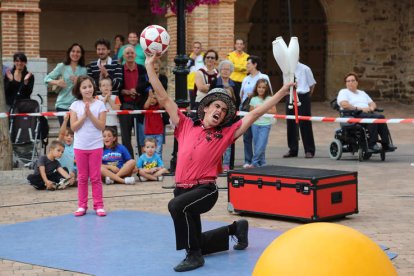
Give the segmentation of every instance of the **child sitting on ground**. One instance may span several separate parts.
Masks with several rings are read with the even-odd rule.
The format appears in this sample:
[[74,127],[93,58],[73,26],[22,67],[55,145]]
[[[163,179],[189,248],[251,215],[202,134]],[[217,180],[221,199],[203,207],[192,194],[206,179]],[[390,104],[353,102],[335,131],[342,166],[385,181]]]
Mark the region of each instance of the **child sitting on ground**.
[[57,159],[61,165],[69,174],[72,178],[76,179],[76,170],[77,172],[75,161],[74,150],[73,145],[74,133],[71,129],[67,127],[70,116],[70,113],[68,113],[64,116],[64,120],[62,124],[59,132],[58,141],[62,142],[64,145],[64,151],[61,157]]
[[135,160],[131,158],[130,154],[124,145],[118,144],[118,140],[117,131],[114,127],[106,127],[103,133],[104,148],[103,152],[101,170],[101,174],[104,179],[104,183],[107,184],[119,183],[124,184],[135,184],[135,179],[131,176],[135,168]]
[[31,185],[35,188],[39,190],[43,190],[45,189],[49,190],[64,189],[69,186],[74,184],[75,179],[68,174],[61,166],[57,158],[61,157],[64,150],[64,146],[62,142],[56,140],[52,141],[47,155],[44,155],[39,158],[34,169],[34,173],[29,175],[28,175],[27,179]]
[[[103,101],[108,111],[120,110],[121,103],[119,97],[115,95],[112,95],[112,80],[109,78],[102,78],[99,82],[99,88],[102,94],[97,96],[96,95],[96,99]],[[106,121],[106,126],[111,126],[115,128],[117,128],[119,124],[117,115],[115,114],[107,114]]]
[[151,180],[152,181],[163,181],[163,174],[169,172],[164,166],[163,162],[159,156],[159,155],[155,153],[157,147],[157,143],[156,139],[152,138],[146,138],[144,142],[144,152],[139,158],[137,162],[138,172],[140,180],[143,181]]

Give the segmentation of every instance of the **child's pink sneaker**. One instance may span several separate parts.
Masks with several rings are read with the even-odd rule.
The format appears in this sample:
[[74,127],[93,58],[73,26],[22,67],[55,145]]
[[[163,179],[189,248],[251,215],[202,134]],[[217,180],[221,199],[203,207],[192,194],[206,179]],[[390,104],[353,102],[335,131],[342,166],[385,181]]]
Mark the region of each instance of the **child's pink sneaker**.
[[101,217],[106,216],[106,213],[104,209],[97,209],[96,212],[97,215]]
[[75,211],[74,215],[78,217],[80,216],[84,216],[86,213],[86,209],[84,208],[79,208]]

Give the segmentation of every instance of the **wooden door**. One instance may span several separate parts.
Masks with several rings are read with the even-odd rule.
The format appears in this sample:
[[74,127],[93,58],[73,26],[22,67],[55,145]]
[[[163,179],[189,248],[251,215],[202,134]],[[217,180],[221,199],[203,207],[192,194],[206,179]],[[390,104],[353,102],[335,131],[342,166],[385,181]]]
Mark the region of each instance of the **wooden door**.
[[[321,101],[325,100],[326,93],[325,88],[326,42],[326,19],[323,8],[318,0],[290,0],[291,5],[292,23],[292,36],[297,36],[299,40],[300,50],[300,61],[310,67],[317,83],[312,100]],[[290,42],[288,15],[288,0],[258,0],[252,10],[249,20],[252,26],[248,35],[247,48],[247,52],[252,55],[256,55],[262,58],[263,62],[262,72],[268,74],[274,88],[281,86],[283,81],[281,71],[276,62],[273,56],[272,47],[272,42],[277,36],[282,36],[287,44]]]

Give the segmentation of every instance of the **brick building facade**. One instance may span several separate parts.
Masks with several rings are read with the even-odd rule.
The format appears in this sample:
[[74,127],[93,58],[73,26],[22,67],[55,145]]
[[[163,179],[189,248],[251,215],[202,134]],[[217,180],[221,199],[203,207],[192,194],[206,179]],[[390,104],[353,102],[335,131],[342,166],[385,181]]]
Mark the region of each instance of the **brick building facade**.
[[[319,100],[328,100],[334,97],[339,89],[344,86],[342,78],[345,73],[352,70],[356,71],[361,77],[360,88],[366,91],[376,99],[398,101],[411,104],[414,100],[414,50],[411,46],[414,42],[414,1],[334,0],[291,0],[293,24],[293,35],[298,36],[301,49],[301,60],[312,68],[318,81],[315,98]],[[176,17],[171,12],[164,17],[150,15],[149,1],[138,1],[118,0],[115,6],[111,0],[91,0],[86,4],[81,0],[1,0],[0,7],[2,22],[3,58],[6,64],[10,63],[12,54],[17,51],[23,51],[29,56],[29,69],[36,67],[39,75],[36,79],[39,91],[47,89],[41,83],[42,77],[58,62],[62,60],[66,49],[72,42],[77,41],[85,46],[88,61],[94,59],[93,43],[97,37],[111,38],[118,33],[126,35],[129,30],[142,30],[146,25],[155,23],[165,25],[173,39],[166,58],[166,70],[173,84],[172,70],[176,47]],[[246,40],[247,52],[261,56],[264,61],[264,72],[270,74],[273,85],[277,87],[280,83],[280,71],[272,57],[271,42],[275,37],[282,35],[286,41],[289,37],[286,0],[221,0],[218,5],[200,6],[186,16],[187,36],[187,50],[191,50],[193,40],[201,41],[204,49],[215,48],[222,59],[232,50],[234,37],[241,37]]]

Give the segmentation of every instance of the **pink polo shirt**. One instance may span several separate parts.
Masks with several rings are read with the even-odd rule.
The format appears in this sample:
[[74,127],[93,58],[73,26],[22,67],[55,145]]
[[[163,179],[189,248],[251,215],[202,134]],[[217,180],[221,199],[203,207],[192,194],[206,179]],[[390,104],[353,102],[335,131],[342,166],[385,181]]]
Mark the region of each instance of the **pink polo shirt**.
[[[176,126],[174,134],[178,142],[178,146],[177,165],[175,173],[175,179],[176,183],[191,183],[197,180],[204,179],[217,179],[217,165],[221,159],[227,147],[235,141],[234,136],[235,132],[241,125],[241,119],[229,127],[222,128],[220,133],[214,129],[205,129],[200,125],[195,126],[192,120],[184,115],[181,111],[177,111],[180,119],[178,126]],[[207,138],[211,138],[209,142]]]

